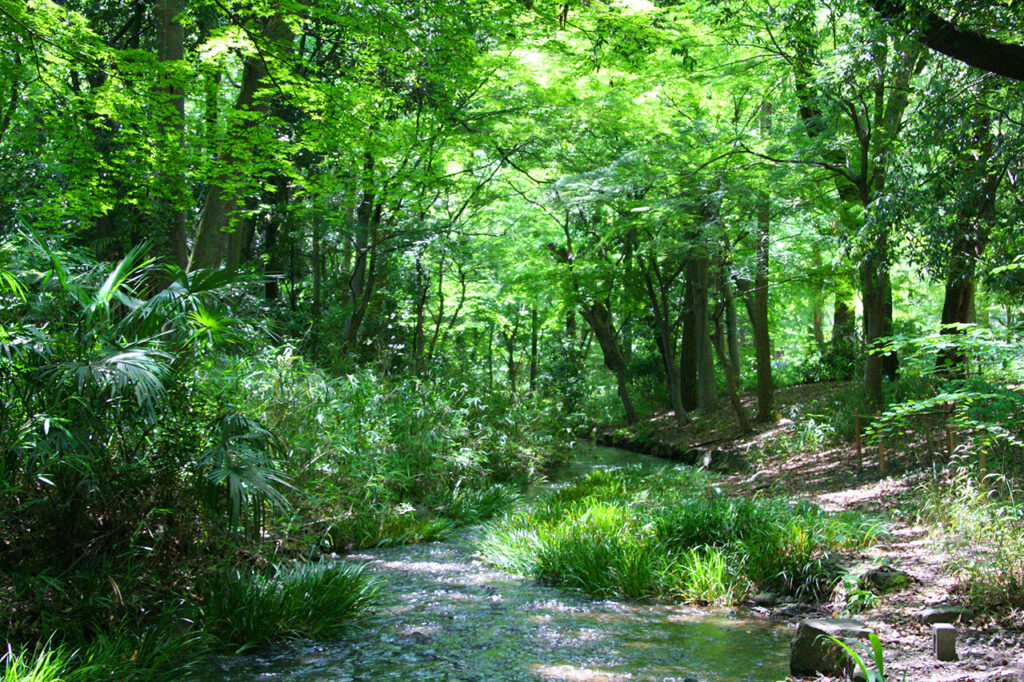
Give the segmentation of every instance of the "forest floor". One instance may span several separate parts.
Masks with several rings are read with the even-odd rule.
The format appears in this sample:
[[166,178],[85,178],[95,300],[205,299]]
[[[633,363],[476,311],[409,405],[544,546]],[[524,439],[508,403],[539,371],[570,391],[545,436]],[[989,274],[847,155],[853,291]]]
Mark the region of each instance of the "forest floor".
[[[828,511],[855,510],[884,517],[891,535],[865,551],[844,557],[844,564],[854,572],[884,565],[903,571],[911,578],[908,587],[882,595],[876,608],[851,616],[875,629],[883,644],[889,679],[913,682],[1024,681],[1024,615],[1020,611],[982,612],[969,625],[958,624],[958,662],[938,662],[932,654],[931,626],[920,623],[920,609],[936,604],[965,604],[965,585],[952,566],[954,558],[935,534],[916,521],[915,506],[916,491],[934,476],[933,467],[944,462],[941,434],[931,434],[928,443],[941,452],[922,454],[920,447],[890,447],[886,453],[886,474],[879,470],[877,447],[864,449],[864,464],[860,465],[854,444],[799,445],[809,415],[837,406],[832,397],[851,387],[847,384],[812,384],[779,389],[776,394],[776,408],[783,415],[803,414],[797,422],[785,416],[775,424],[759,426],[754,434],[740,437],[735,417],[727,406],[679,428],[670,415],[656,415],[647,426],[657,440],[683,446],[705,442],[747,454],[752,464],[750,471],[725,476],[722,487],[742,495],[780,495],[806,499]],[[796,622],[803,618],[837,616],[843,601],[837,595],[836,602],[812,605],[781,604],[771,608],[751,607],[766,617]],[[754,397],[746,398],[746,407],[753,412]],[[781,439],[787,442],[787,447],[772,446]]]

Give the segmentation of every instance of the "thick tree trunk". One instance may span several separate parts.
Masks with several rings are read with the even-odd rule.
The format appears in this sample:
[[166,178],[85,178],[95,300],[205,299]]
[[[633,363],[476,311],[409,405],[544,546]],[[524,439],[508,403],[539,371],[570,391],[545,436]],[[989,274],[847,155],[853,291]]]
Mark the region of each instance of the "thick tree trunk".
[[771,360],[771,345],[769,321],[769,239],[770,224],[767,201],[759,207],[757,242],[755,246],[755,264],[754,281],[737,279],[735,284],[744,297],[746,309],[751,323],[754,343],[758,401],[757,421],[770,421],[774,419],[774,387]]
[[956,24],[927,9],[923,9],[915,3],[908,3],[903,0],[870,0],[871,5],[885,18],[891,20],[910,20],[915,30],[914,36],[931,49],[980,69],[1018,81],[1024,81],[1024,46],[1000,41],[975,31],[962,29]]
[[[972,175],[985,178],[980,184],[980,196],[966,208],[961,209],[958,213],[947,269],[944,300],[941,318],[941,333],[954,335],[960,333],[958,329],[949,325],[973,323],[975,314],[974,304],[976,265],[983,254],[990,236],[990,225],[995,213],[996,194],[1004,173],[1002,169],[990,168],[990,158],[992,154],[991,121],[986,115],[980,123],[976,139],[982,147],[982,154]],[[936,365],[938,369],[947,371],[954,375],[962,375],[962,369],[967,360],[966,354],[959,347],[952,347],[938,354]]]
[[[185,102],[184,91],[179,85],[171,85],[165,89],[170,100],[167,114],[161,117],[161,128],[168,146],[166,159],[172,166],[171,171],[160,174],[170,195],[158,201],[157,216],[164,226],[164,237],[163,254],[169,262],[183,269],[188,266],[188,252],[184,205],[187,193],[184,164],[178,158],[184,142],[185,118]],[[156,0],[154,11],[157,27],[157,47],[158,61],[163,62],[184,61],[184,30],[179,18],[184,10],[184,0]]]
[[868,251],[861,264],[860,269],[864,314],[863,329],[866,351],[864,378],[865,389],[874,410],[884,408],[883,391],[884,378],[895,379],[898,369],[898,363],[895,353],[879,353],[875,347],[877,340],[892,334],[892,294],[889,276],[887,238],[883,233]]
[[[218,156],[218,165],[226,172],[210,184],[189,262],[189,269],[219,267],[227,254],[228,234],[241,229],[239,223],[239,199],[237,185],[242,184],[243,178],[236,175],[245,161],[232,150],[235,140],[250,141],[256,127],[263,124],[263,117],[269,113],[268,104],[257,99],[257,93],[270,85],[265,55],[247,57],[243,65],[241,83],[233,108],[237,121],[228,120],[226,136],[229,140],[225,149]],[[264,36],[281,47],[291,42],[293,37],[290,29],[280,14],[268,18],[263,30]],[[251,178],[245,177],[247,183]]]
[[684,306],[679,353],[680,400],[684,408],[688,410],[698,409],[699,401],[697,379],[697,363],[693,288],[687,272],[688,279],[683,304]]
[[740,336],[739,322],[734,299],[731,290],[725,302],[726,308],[725,312],[726,322],[725,326],[726,332],[726,337],[729,359],[737,374],[737,378],[739,381],[741,370]]

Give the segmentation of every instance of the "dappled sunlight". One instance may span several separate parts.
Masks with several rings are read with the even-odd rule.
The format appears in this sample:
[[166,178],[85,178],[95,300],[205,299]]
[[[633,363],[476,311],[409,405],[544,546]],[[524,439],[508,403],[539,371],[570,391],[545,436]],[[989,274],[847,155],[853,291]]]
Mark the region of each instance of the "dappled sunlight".
[[576,680],[592,682],[616,682],[622,680],[631,680],[635,679],[633,675],[625,674],[611,673],[591,668],[580,667],[565,665],[541,665],[534,665],[531,671],[542,679],[549,680]]
[[853,485],[837,491],[818,494],[814,497],[825,510],[836,511],[852,508],[863,508],[873,506],[880,506],[894,495],[909,491],[910,487],[905,479],[889,478],[877,481],[869,481]]
[[[436,680],[445,678],[516,682],[526,679],[567,680],[752,679],[781,679],[787,671],[789,630],[720,611],[604,599],[590,600],[571,590],[561,590],[490,569],[474,559],[473,533],[464,533],[447,542],[358,551],[350,557],[364,565],[366,572],[386,580],[389,606],[368,627],[353,632],[342,641],[317,646],[297,644],[267,656],[243,658],[223,663],[209,682],[246,681],[266,676],[282,680],[348,679]],[[583,460],[593,468],[641,460],[612,450],[598,448]]]

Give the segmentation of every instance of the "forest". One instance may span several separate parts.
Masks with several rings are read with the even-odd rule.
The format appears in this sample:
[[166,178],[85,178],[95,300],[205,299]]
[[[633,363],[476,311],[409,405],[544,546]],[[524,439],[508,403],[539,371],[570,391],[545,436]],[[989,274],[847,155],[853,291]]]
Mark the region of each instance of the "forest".
[[[1024,680],[1024,229],[1024,39],[1024,5],[1017,0],[546,0],[0,0],[0,624],[3,682],[212,680],[841,679],[861,667],[867,680]],[[838,634],[827,662],[797,663],[803,619],[855,618],[864,632]],[[941,654],[939,621],[959,636],[952,659]],[[694,660],[663,663],[668,652],[693,649]],[[565,618],[603,617],[608,631]]]

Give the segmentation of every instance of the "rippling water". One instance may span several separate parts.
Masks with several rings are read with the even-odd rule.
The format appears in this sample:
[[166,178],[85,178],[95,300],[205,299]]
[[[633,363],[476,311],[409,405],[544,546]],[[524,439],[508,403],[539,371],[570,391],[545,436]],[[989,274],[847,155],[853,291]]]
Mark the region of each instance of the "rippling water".
[[[461,681],[550,680],[676,680],[767,681],[784,679],[788,673],[788,642],[791,632],[755,619],[682,607],[591,600],[560,589],[535,584],[483,566],[473,558],[473,529],[450,541],[360,552],[345,558],[366,563],[368,571],[381,577],[393,602],[374,619],[338,642],[286,645],[261,654],[224,659],[211,663],[202,680],[224,680],[457,680]],[[573,469],[640,461],[638,457],[606,448],[592,448]]]

